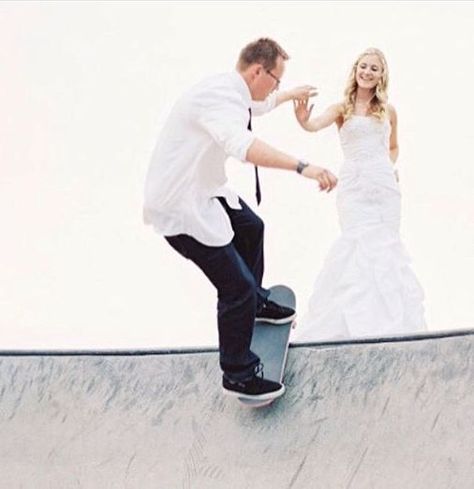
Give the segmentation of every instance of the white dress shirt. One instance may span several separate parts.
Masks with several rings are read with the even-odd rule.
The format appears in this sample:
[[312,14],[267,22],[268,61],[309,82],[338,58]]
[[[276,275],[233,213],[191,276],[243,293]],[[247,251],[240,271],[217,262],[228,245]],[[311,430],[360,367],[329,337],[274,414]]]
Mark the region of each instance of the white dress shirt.
[[247,128],[250,107],[253,115],[260,115],[274,108],[276,104],[276,91],[263,102],[252,101],[248,86],[240,74],[235,71],[210,77],[197,84],[180,98],[173,108],[160,134],[152,157],[145,184],[144,222],[152,225],[158,233],[167,236],[186,234],[209,246],[223,246],[231,242],[234,235],[229,218],[221,205],[215,197],[223,196],[231,208],[241,209],[237,195],[226,186],[225,162],[229,155],[245,162],[246,154],[255,137]]

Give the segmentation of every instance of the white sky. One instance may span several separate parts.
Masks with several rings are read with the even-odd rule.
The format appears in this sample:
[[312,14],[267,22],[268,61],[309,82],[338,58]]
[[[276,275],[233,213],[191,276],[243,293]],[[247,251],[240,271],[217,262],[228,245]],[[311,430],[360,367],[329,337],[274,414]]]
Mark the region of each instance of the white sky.
[[[474,6],[473,2],[158,2],[56,2],[3,2],[0,6],[1,81],[0,104],[3,114],[0,129],[0,348],[111,348],[216,345],[215,292],[198,269],[175,253],[152,229],[141,224],[143,181],[158,131],[171,106],[184,89],[208,74],[233,69],[241,47],[260,36],[271,36],[291,54],[282,89],[309,82],[320,87],[315,112],[340,99],[350,66],[359,52],[372,45],[385,51],[390,70],[390,100],[398,109],[402,202],[402,236],[426,294],[426,316],[431,330],[473,328],[474,175],[472,149],[474,65]],[[335,208],[335,195],[318,194],[311,182],[286,172],[262,170],[263,202],[258,211],[266,223],[266,286],[284,282],[295,289],[302,315],[317,273],[330,246],[339,233]],[[338,171],[342,157],[335,128],[313,135],[299,129],[289,104],[254,122],[254,130],[261,138],[283,150]],[[231,160],[227,166],[230,183],[254,209],[253,167]]]

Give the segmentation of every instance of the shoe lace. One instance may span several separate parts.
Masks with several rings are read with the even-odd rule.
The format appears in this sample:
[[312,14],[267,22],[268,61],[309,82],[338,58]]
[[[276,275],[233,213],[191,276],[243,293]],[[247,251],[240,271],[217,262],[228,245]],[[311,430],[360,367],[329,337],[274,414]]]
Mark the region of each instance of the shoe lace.
[[260,364],[256,365],[254,372],[255,376],[258,376],[263,379],[264,377],[264,364],[262,363],[258,363]]
[[269,300],[268,299],[265,305],[265,306],[280,312],[285,310],[287,308],[273,301]]

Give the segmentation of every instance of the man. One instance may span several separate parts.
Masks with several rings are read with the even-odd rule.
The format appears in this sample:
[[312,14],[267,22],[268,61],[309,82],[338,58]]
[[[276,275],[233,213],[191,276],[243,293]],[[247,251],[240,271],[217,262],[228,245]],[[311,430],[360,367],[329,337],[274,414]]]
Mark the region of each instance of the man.
[[[151,224],[177,252],[194,262],[201,269],[216,288],[218,295],[218,321],[220,364],[223,371],[223,386],[225,393],[249,399],[267,400],[282,396],[284,385],[264,379],[259,358],[249,349],[255,320],[285,322],[295,317],[295,311],[268,300],[268,291],[262,288],[263,267],[263,222],[236,194],[226,187],[225,162],[229,156],[261,166],[296,171],[305,177],[317,180],[321,189],[329,191],[336,185],[336,178],[328,171],[301,161],[282,152],[257,139],[251,131],[251,115],[262,114],[283,102],[315,95],[311,86],[300,87],[287,92],[276,93],[289,56],[274,40],[264,38],[249,44],[241,51],[236,71],[209,77],[192,88],[179,99],[172,110],[158,139],[146,180],[144,214],[145,222]],[[257,195],[259,190],[257,173]]]

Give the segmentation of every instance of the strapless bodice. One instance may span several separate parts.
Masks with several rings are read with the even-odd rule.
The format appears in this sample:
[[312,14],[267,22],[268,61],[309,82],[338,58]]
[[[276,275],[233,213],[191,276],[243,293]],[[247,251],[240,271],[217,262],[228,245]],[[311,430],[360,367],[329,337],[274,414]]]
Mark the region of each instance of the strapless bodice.
[[391,126],[387,118],[382,121],[370,116],[359,116],[355,115],[350,118],[344,123],[339,132],[340,139],[345,161],[348,162],[357,162],[363,165],[369,165],[375,161],[389,162],[389,146]]

